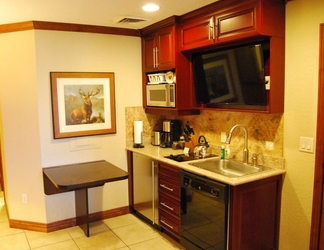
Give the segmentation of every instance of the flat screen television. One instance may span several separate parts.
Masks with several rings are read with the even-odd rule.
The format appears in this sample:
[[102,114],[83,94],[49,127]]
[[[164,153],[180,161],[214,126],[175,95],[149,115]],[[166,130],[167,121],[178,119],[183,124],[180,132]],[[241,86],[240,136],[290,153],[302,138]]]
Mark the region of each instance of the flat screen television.
[[265,63],[269,58],[269,42],[247,45],[219,51],[205,52],[196,53],[192,55],[193,73],[196,97],[199,104],[207,104],[213,106],[219,104],[259,105],[267,105],[266,86],[264,67]]

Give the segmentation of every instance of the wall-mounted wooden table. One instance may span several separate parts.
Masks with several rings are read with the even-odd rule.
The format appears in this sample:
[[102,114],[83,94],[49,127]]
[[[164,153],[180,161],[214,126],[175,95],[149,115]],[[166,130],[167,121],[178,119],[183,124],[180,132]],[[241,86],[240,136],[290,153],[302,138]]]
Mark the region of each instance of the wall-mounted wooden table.
[[88,189],[95,187],[102,186],[106,183],[126,179],[128,178],[128,173],[106,161],[97,161],[91,162],[74,164],[45,168],[43,170],[44,188],[45,194],[50,195],[64,192],[75,191],[75,202],[77,223],[85,233],[88,238],[90,236],[89,223]]

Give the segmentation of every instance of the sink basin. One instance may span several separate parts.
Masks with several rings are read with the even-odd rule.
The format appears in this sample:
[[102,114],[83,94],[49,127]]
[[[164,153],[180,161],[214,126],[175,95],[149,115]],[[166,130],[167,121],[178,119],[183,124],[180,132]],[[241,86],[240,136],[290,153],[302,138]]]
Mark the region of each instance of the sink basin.
[[214,158],[209,160],[197,162],[190,163],[188,164],[202,169],[203,169],[223,175],[228,177],[235,178],[253,174],[272,170],[272,168],[260,165],[256,166],[254,166],[238,161],[230,159],[231,160],[221,160],[218,158],[216,159]]

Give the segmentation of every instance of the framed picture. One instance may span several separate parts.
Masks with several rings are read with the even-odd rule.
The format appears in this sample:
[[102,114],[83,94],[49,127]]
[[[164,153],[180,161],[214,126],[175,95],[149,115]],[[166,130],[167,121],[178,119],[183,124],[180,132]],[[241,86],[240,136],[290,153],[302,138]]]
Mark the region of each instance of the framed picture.
[[229,64],[229,60],[227,55],[218,56],[205,59],[204,69],[206,76],[206,83],[210,101],[210,103],[222,103],[231,102],[237,98],[236,93],[235,86],[233,81],[231,77],[231,69]]
[[52,103],[54,139],[73,137],[107,134],[116,133],[115,97],[114,82],[114,73],[106,73],[66,72],[50,72]]

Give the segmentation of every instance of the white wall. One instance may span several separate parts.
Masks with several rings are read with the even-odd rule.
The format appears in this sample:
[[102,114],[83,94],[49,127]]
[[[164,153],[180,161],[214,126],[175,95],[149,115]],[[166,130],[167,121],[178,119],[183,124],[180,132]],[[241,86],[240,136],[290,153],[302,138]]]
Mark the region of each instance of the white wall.
[[[74,192],[49,196],[45,195],[43,189],[42,168],[64,164],[105,159],[127,171],[125,144],[126,139],[125,130],[125,107],[142,105],[141,78],[141,55],[140,38],[134,37],[84,33],[37,30],[11,33],[0,35],[0,54],[6,53],[3,61],[12,61],[0,75],[0,93],[2,113],[2,133],[5,152],[4,158],[7,175],[6,180],[8,193],[7,200],[11,219],[48,223],[74,217]],[[85,137],[100,144],[101,148],[76,151],[70,151],[70,145],[76,139],[53,139],[50,81],[49,71],[86,72],[115,72],[115,93],[117,133],[115,134]],[[103,187],[90,190],[90,213],[128,205],[128,189],[126,180],[107,184]],[[12,53],[7,53],[2,44],[6,43],[8,47],[12,46],[13,40],[17,44]],[[29,204],[22,204],[21,193],[28,193]],[[23,115],[18,118],[12,115],[18,113],[18,109]],[[9,93],[15,93],[19,96],[15,99]],[[13,103],[17,106],[17,110],[12,110]],[[25,62],[22,66],[18,65],[21,61]],[[7,70],[12,71],[9,76]]]
[[284,156],[286,160],[287,173],[285,179],[283,189],[280,240],[280,250],[299,250],[309,249],[311,220],[312,212],[312,203],[314,176],[314,162],[315,154],[312,154],[299,152],[299,137],[303,136],[316,138],[317,97],[318,91],[319,37],[319,24],[324,22],[324,2],[321,0],[299,0],[288,2],[286,6],[286,54],[285,103],[284,126]]

